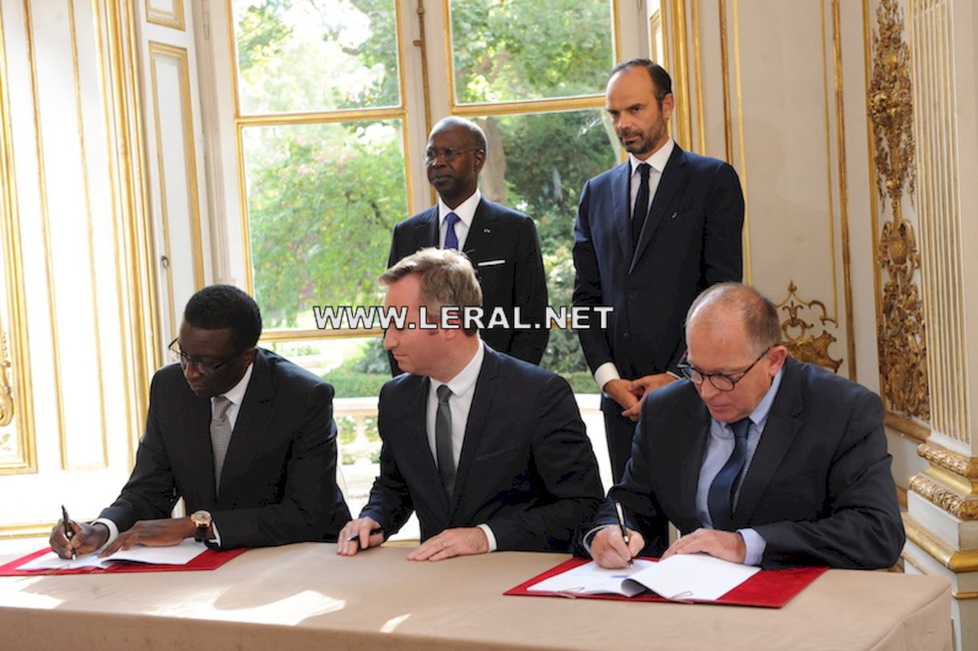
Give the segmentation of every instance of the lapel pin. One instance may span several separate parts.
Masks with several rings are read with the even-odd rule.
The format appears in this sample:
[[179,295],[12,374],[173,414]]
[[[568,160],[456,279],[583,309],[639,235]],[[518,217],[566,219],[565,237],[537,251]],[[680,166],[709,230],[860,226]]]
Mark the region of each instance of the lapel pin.
[[483,233],[487,234],[491,233],[491,229],[487,228],[484,228],[483,231]]

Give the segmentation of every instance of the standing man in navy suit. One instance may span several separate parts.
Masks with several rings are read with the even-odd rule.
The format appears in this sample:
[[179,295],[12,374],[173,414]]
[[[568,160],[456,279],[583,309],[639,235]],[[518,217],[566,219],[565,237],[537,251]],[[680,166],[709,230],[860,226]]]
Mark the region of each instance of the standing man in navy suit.
[[[486,322],[492,310],[502,310],[511,326],[518,310],[520,323],[543,324],[547,301],[547,288],[539,241],[533,220],[528,216],[485,199],[478,188],[478,178],[486,159],[487,143],[483,130],[475,123],[462,118],[448,117],[438,122],[430,133],[424,158],[429,182],[439,194],[438,204],[398,224],[394,230],[388,264],[389,268],[403,258],[427,246],[460,250],[472,261],[482,288]],[[494,327],[481,330],[482,337],[491,348],[534,364],[539,363],[546,349],[549,333],[545,327],[526,329]],[[396,376],[398,369],[392,359],[392,368]]]
[[[332,416],[333,389],[328,383],[272,352],[256,347],[262,326],[258,304],[243,291],[230,285],[211,285],[194,294],[188,302],[178,336],[169,346],[176,362],[157,371],[151,385],[146,429],[138,447],[134,471],[117,499],[92,524],[70,522],[74,535],[69,542],[60,521],[51,532],[50,545],[63,559],[103,548],[102,556],[133,545],[170,546],[192,537],[218,548],[271,546],[306,541],[332,541],[351,516],[336,482],[336,426]],[[171,513],[178,499],[183,498],[189,517],[172,518]]]
[[716,282],[741,280],[744,201],[738,177],[730,164],[683,151],[668,134],[667,125],[675,104],[668,72],[648,59],[633,59],[615,66],[607,86],[606,106],[621,144],[629,154],[628,161],[588,181],[582,192],[575,228],[574,258],[576,275],[573,299],[575,306],[612,306],[607,330],[594,325],[578,330],[586,360],[602,393],[602,404],[614,481],[621,480],[628,459],[641,399],[646,393],[678,379],[678,364],[684,353],[683,322],[687,309],[699,293]]
[[384,384],[379,397],[378,426],[382,442],[379,473],[360,518],[349,523],[340,534],[337,552],[346,557],[378,544],[401,528],[414,510],[419,517],[422,544],[408,556],[409,560],[431,561],[498,550],[569,552],[581,517],[589,518],[603,496],[595,458],[570,385],[556,374],[498,352],[482,342],[477,329],[450,317],[443,309],[479,306],[483,299],[470,261],[455,251],[428,248],[402,260],[380,277],[388,288],[384,308],[404,311],[404,322],[386,331],[384,344],[405,372]]

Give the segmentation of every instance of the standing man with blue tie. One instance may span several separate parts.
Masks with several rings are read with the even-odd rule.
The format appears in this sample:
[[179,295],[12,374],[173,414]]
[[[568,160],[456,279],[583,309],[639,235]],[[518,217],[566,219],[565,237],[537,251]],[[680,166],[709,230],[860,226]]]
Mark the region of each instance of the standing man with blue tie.
[[[612,306],[607,330],[594,326],[578,330],[586,360],[602,393],[602,404],[614,481],[620,480],[631,452],[632,438],[643,395],[677,379],[684,350],[683,329],[685,312],[698,294],[716,282],[741,280],[744,200],[737,174],[728,163],[683,151],[668,134],[667,124],[676,104],[668,72],[648,59],[633,59],[620,64],[613,69],[606,91],[606,107],[621,144],[629,154],[628,161],[588,181],[582,191],[575,228],[574,259],[576,272],[574,306]],[[665,535],[665,521],[659,533]]]
[[[438,204],[398,224],[394,229],[388,267],[423,248],[434,247],[459,250],[469,258],[475,268],[483,292],[486,323],[492,310],[502,310],[511,326],[517,310],[521,324],[543,324],[547,301],[546,281],[539,242],[534,222],[526,215],[485,199],[478,188],[478,178],[486,160],[487,142],[483,130],[472,121],[456,117],[448,117],[438,122],[430,133],[424,158],[429,182],[439,194]],[[493,349],[538,365],[546,349],[549,333],[544,327],[523,329],[493,327],[481,330],[482,339]],[[395,375],[400,371],[392,359],[392,369]]]

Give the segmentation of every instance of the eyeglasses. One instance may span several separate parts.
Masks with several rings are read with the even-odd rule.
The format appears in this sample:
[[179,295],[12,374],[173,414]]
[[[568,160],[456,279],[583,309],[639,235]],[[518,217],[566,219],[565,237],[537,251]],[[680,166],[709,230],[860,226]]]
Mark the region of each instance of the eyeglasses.
[[205,375],[212,375],[219,369],[239,356],[245,351],[240,351],[229,357],[223,360],[216,362],[205,361],[197,357],[192,357],[176,347],[178,339],[174,339],[169,345],[168,348],[174,360],[180,363],[181,367],[185,368],[189,365],[193,365],[196,370]]
[[453,149],[428,149],[425,151],[424,158],[426,165],[433,165],[440,157],[445,163],[449,164],[458,156],[462,154],[477,151],[482,151],[481,147],[457,150]]
[[709,379],[710,384],[719,391],[726,392],[732,391],[735,387],[737,383],[741,381],[770,350],[773,346],[769,346],[742,372],[732,375],[721,373],[705,373],[688,364],[684,355],[683,360],[678,365],[678,367],[686,378],[698,387],[702,385],[705,380]]

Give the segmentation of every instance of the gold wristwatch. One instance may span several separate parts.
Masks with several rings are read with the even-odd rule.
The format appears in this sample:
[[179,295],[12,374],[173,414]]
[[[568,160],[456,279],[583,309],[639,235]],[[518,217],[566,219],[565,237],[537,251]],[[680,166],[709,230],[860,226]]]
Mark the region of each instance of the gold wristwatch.
[[191,514],[190,518],[193,524],[196,525],[195,540],[199,542],[205,542],[209,539],[208,532],[212,523],[212,516],[208,511],[200,510]]

